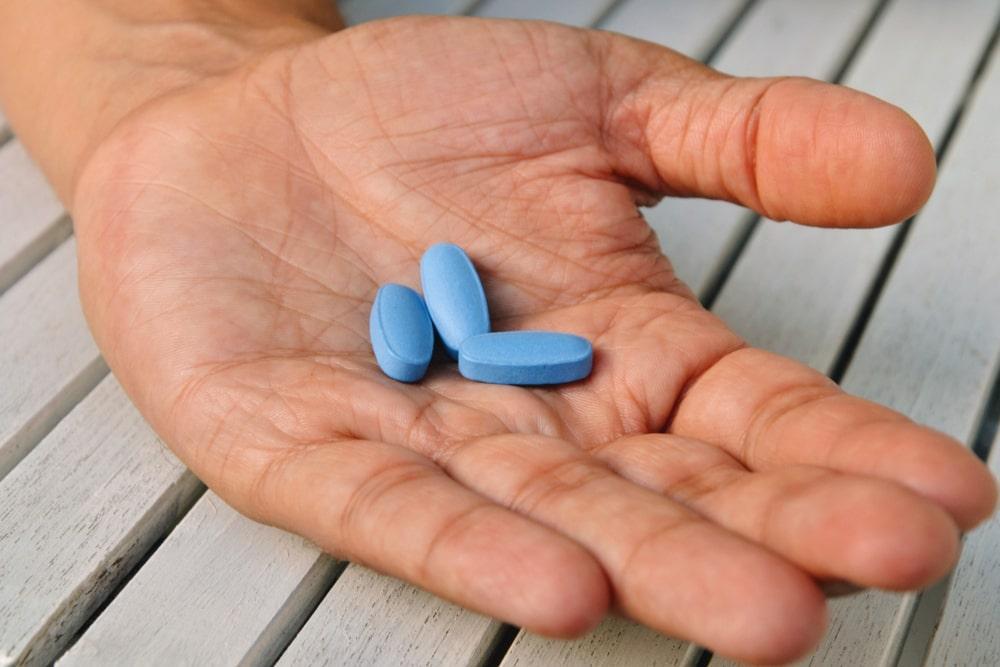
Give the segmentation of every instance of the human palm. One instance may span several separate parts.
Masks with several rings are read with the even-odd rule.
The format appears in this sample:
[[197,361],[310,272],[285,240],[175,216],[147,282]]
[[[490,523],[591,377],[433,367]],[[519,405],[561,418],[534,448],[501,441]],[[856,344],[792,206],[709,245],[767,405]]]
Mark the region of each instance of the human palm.
[[[933,177],[932,155],[920,131],[900,111],[862,95],[803,80],[732,80],[654,45],[546,24],[445,19],[402,19],[363,26],[271,54],[239,70],[172,93],[126,118],[97,150],[75,190],[84,303],[98,342],[126,390],[169,445],[206,483],[242,512],[307,536],[326,550],[409,580],[471,608],[550,634],[574,635],[594,625],[610,606],[660,631],[699,641],[723,653],[752,660],[785,660],[808,650],[823,629],[822,580],[845,580],[863,586],[915,588],[940,577],[955,561],[958,532],[988,515],[995,497],[991,477],[960,445],[873,404],[845,396],[828,380],[795,362],[747,347],[680,284],[636,206],[666,192],[734,199],[771,216],[815,224],[878,225],[905,217],[924,201]],[[419,385],[398,384],[379,373],[367,337],[368,312],[378,286],[391,281],[418,287],[418,260],[425,247],[445,240],[464,247],[481,270],[496,329],[544,328],[579,333],[594,342],[596,363],[590,379],[566,386],[532,389],[472,383],[441,358]]]

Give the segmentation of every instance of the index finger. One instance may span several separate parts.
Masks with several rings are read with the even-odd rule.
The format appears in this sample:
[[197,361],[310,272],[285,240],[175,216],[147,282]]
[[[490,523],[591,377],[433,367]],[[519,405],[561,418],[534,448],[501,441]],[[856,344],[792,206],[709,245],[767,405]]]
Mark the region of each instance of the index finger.
[[996,484],[986,467],[966,448],[949,436],[916,424],[899,413],[872,402],[846,394],[832,381],[804,364],[758,349],[746,348],[728,354],[692,382],[681,399],[669,428],[671,432],[716,444],[732,454],[750,469],[767,470],[792,465],[813,465],[856,474],[875,476],[898,482],[944,506],[963,529],[969,529],[993,512],[997,496]]

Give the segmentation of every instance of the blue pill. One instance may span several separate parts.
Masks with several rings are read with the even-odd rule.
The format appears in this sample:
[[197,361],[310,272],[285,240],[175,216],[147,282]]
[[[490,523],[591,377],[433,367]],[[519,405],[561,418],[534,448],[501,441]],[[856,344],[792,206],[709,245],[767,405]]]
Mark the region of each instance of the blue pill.
[[483,334],[466,339],[460,347],[459,370],[464,377],[481,382],[518,385],[541,385],[565,383],[582,379],[591,374],[593,355],[591,343],[584,338],[571,334],[541,331],[509,331]]
[[417,292],[408,287],[397,284],[386,284],[378,290],[370,315],[370,335],[372,347],[378,364],[384,373],[394,379],[405,382],[414,382],[421,379],[425,374],[433,353],[434,340],[433,327],[423,299]]
[[457,358],[459,347],[466,338],[490,332],[489,313],[485,293],[478,275],[471,261],[464,251],[454,244],[440,243],[430,247],[421,258],[420,269],[422,288],[431,319],[447,351],[453,358]]

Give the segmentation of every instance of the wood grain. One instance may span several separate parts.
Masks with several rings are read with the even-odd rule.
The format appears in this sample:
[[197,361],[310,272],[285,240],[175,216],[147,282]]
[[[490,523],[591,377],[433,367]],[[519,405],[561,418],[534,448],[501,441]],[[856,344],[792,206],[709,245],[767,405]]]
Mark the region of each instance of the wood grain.
[[338,564],[304,539],[243,517],[210,491],[200,499],[148,561],[64,657],[59,665],[189,665],[218,664],[271,665],[332,583],[340,569]]
[[736,17],[745,4],[744,0],[678,0],[670,3],[660,0],[627,0],[614,8],[602,22],[599,28],[662,44],[697,59],[703,59],[722,37],[726,29]]
[[[2,293],[44,256],[70,235],[71,226],[62,206],[40,171],[27,154],[22,144],[14,138],[0,147],[0,252],[0,293]],[[3,134],[3,119],[0,117],[0,138]]]
[[164,448],[110,376],[82,401],[0,484],[0,664],[43,665],[55,658],[83,623],[162,534],[189,506],[201,489],[200,483]]
[[77,296],[75,242],[70,238],[0,297],[0,376],[5,379],[0,392],[0,478],[7,474],[52,426],[76,404],[106,374],[107,370],[88,331]]
[[[840,69],[851,45],[865,25],[877,5],[876,0],[849,0],[842,2],[803,3],[792,0],[766,0],[753,6],[711,64],[722,71],[741,76],[797,75],[828,79]],[[746,209],[728,203],[698,199],[668,198],[655,207],[644,211],[645,218],[658,234],[663,251],[670,259],[678,276],[697,294],[704,296],[739,240],[743,237],[754,214]]]
[[469,612],[398,580],[352,564],[343,573],[279,661],[279,667],[326,665],[364,665],[394,667],[398,665],[477,665],[486,654],[500,627],[500,622]]
[[610,665],[676,666],[691,667],[695,665],[701,652],[699,648],[686,642],[669,638],[650,629],[618,617],[608,617],[593,631],[585,637],[575,641],[555,641],[524,632],[519,634],[502,662],[502,667],[529,667],[537,665],[571,667],[579,665]]

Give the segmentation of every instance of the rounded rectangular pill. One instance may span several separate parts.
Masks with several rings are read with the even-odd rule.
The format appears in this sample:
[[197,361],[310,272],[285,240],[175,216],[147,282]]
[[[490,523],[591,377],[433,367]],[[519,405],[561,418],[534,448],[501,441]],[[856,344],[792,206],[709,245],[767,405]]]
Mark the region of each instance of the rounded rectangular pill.
[[461,345],[459,359],[459,371],[465,378],[481,382],[518,385],[542,385],[566,383],[586,378],[592,370],[593,351],[591,343],[584,338],[572,334],[542,331],[509,331],[483,334],[466,339]]
[[397,284],[386,284],[378,290],[370,315],[370,339],[377,363],[384,373],[394,379],[404,382],[414,382],[420,380],[425,374],[433,353],[434,340],[433,327],[423,298],[411,288]]
[[480,279],[470,259],[462,249],[453,244],[439,243],[430,247],[421,258],[420,267],[421,284],[430,317],[447,351],[453,358],[457,358],[459,347],[466,338],[490,332],[490,323],[487,301]]

